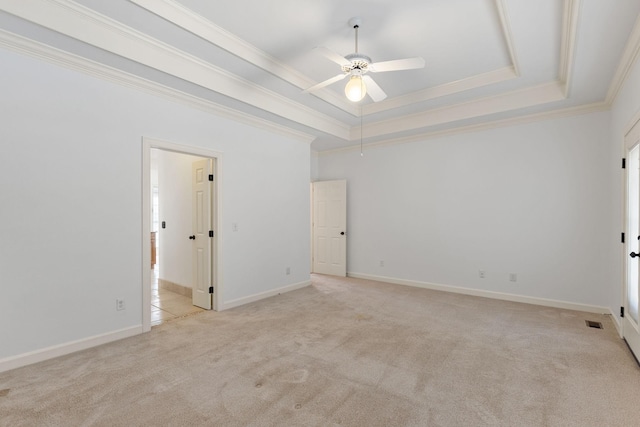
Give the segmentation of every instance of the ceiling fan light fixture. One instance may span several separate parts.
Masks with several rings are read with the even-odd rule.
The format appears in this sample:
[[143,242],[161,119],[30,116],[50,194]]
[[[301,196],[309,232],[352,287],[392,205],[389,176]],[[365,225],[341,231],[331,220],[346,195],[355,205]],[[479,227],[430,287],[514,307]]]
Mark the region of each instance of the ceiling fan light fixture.
[[345,94],[348,99],[353,102],[359,102],[365,97],[366,93],[366,86],[360,75],[351,76],[351,77],[345,87]]

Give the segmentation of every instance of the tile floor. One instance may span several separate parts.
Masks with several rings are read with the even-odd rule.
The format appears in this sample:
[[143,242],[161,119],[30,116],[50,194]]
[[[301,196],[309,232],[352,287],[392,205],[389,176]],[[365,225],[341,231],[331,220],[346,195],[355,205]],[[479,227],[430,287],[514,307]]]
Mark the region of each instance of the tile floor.
[[195,314],[205,311],[199,307],[193,306],[191,298],[158,287],[158,265],[152,271],[151,296],[151,326],[158,325],[166,321],[177,318]]

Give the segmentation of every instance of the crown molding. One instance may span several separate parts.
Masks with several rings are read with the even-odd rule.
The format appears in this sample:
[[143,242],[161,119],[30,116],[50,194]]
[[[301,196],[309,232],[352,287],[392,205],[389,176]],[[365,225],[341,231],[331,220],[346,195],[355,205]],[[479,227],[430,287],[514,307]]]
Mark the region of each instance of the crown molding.
[[177,103],[254,127],[295,139],[302,142],[309,144],[314,140],[315,136],[298,131],[215,103],[148,80],[143,78],[61,50],[4,30],[0,30],[0,45],[8,50],[35,58],[68,69],[83,73],[99,79],[142,91]]
[[559,80],[563,86],[564,96],[568,97],[569,93],[577,42],[577,35],[581,1],[579,0],[565,0],[564,5],[562,29],[562,35],[560,49],[560,53]]
[[428,88],[415,92],[409,94],[388,99],[380,102],[369,104],[363,106],[363,114],[366,115],[385,111],[449,95],[509,80],[518,76],[513,67],[510,66],[495,70],[456,81]]
[[[515,50],[506,6],[503,0],[495,0],[495,4],[505,41],[512,65],[508,67],[473,76],[402,96],[393,98],[380,102],[363,106],[364,115],[376,113],[436,98],[509,80],[521,76]],[[565,85],[565,98],[567,96],[574,56],[578,18],[580,7],[580,0],[565,0],[563,19],[559,80]]]
[[[128,0],[133,3],[214,45],[263,70],[301,89],[305,89],[318,83],[251,44],[227,31],[193,11],[173,0]],[[313,95],[353,115],[359,115],[359,108],[341,96],[332,91],[316,91]]]
[[[109,80],[143,89],[148,92],[165,97],[202,110],[229,117],[246,123],[250,122],[255,126],[266,127],[288,135],[294,135],[298,139],[309,141],[315,138],[305,133],[297,133],[283,126],[273,124],[265,120],[254,118],[250,119],[250,115],[224,108],[212,102],[155,83],[78,56],[35,42],[30,41],[30,53],[41,58],[56,62],[61,65]],[[548,97],[540,97],[550,91],[536,87],[440,108],[421,112],[415,114],[368,125],[365,129],[366,137],[386,135],[390,133],[408,130],[456,121],[475,116],[504,111],[511,108],[520,108],[554,100]],[[8,37],[7,32],[3,32],[6,44],[26,46],[28,40],[23,38],[21,44],[15,41],[18,36]],[[353,127],[343,140],[356,140],[360,138],[360,127]],[[58,2],[61,0],[46,0],[52,2]],[[12,38],[13,43],[6,43]]]
[[[560,85],[557,81],[544,84],[452,105],[420,112],[383,121],[367,124],[362,131],[363,138],[369,138],[387,135],[393,132],[408,131],[457,121],[482,116],[558,101],[565,99]],[[351,129],[351,141],[359,139],[361,134],[361,128],[358,126]]]
[[640,55],[640,16],[637,17],[634,27],[627,41],[620,61],[608,90],[606,101],[609,105],[612,105],[625,82],[632,68],[637,62]]
[[495,0],[495,4],[497,12],[500,22],[503,35],[507,48],[515,77],[520,77],[520,71],[515,51],[513,39],[511,29],[509,23],[510,21],[508,17],[507,7],[503,0]]
[[382,112],[401,107],[427,101],[433,99],[482,87],[489,85],[506,81],[520,76],[519,66],[515,52],[514,44],[509,22],[507,10],[503,0],[495,0],[496,12],[499,18],[501,29],[510,60],[512,65],[484,73],[436,86],[393,98],[389,98],[383,101],[363,106],[363,114],[367,115]]
[[7,0],[0,0],[0,8],[8,13],[120,56],[193,83],[218,93],[231,97],[247,104],[342,139],[347,139],[350,128],[344,123],[237,76],[118,22],[70,0],[31,0],[27,2]]
[[[194,83],[308,127],[347,141],[360,140],[360,126],[354,127],[295,102],[185,53],[70,0],[32,0],[28,2],[0,0],[0,9],[12,14],[113,53]],[[569,87],[577,37],[580,0],[565,0],[564,8],[559,80],[538,86],[424,111],[409,115],[367,124],[364,129],[364,138],[384,137],[397,132],[414,131],[428,127],[566,99]],[[0,43],[11,49],[104,79],[135,88],[202,110],[308,142],[316,137],[217,104],[78,56],[2,31],[0,35]],[[513,66],[421,91],[419,96],[437,97],[517,77],[517,60],[509,47]],[[630,36],[603,105],[611,106],[640,54],[640,16]],[[216,33],[212,23],[183,8],[190,24],[202,26],[195,34],[211,31],[207,37],[221,36],[234,49],[247,55],[254,55],[253,61],[263,60],[263,67],[268,67],[269,55],[261,57],[258,49],[229,34]],[[182,7],[173,0],[129,0],[137,4],[159,4],[154,9],[166,7],[171,11],[160,11],[166,15]],[[495,0],[507,42],[511,47],[511,38],[504,0]],[[392,108],[413,103],[398,97],[379,104]],[[374,104],[364,105],[364,114],[385,111]],[[181,21],[172,14],[174,21]],[[491,127],[497,122],[488,122]]]
[[507,12],[504,0],[495,0],[496,12],[499,18],[501,29],[510,59],[511,65],[509,66],[487,72],[437,86],[428,88],[415,92],[392,98],[376,103],[365,105],[363,108],[363,115],[378,113],[405,106],[427,101],[436,98],[454,94],[509,80],[520,76],[519,66],[515,52],[514,45]]
[[[183,29],[233,54],[244,61],[248,62],[297,87],[302,89],[315,85],[314,81],[242,39],[225,30],[174,0],[128,0]],[[389,98],[385,101],[364,106],[362,113],[366,115],[381,112],[480,87],[508,80],[519,76],[518,66],[507,16],[503,0],[495,0],[497,10],[500,18],[501,28],[508,50],[512,66],[492,71],[394,98]],[[314,91],[313,95],[346,112],[358,117],[360,113],[359,106],[349,102],[343,97],[330,90]]]
[[[379,148],[407,143],[419,142],[440,137],[449,136],[473,132],[478,132],[492,129],[526,124],[539,121],[550,120],[566,117],[608,111],[611,107],[605,102],[598,102],[590,104],[545,112],[532,114],[511,118],[491,121],[465,126],[442,130],[421,133],[416,135],[398,138],[392,138],[377,142],[364,144],[364,150]],[[336,154],[360,151],[361,149],[360,145],[352,145],[348,147],[326,150],[318,152],[318,157],[323,157]]]

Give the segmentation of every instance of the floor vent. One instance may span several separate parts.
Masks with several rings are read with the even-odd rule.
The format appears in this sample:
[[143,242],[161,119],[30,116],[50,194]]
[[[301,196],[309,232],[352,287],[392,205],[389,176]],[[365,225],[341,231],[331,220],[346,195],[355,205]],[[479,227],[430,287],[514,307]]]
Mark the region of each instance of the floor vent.
[[588,320],[585,320],[586,325],[591,328],[602,329],[603,329],[602,323]]

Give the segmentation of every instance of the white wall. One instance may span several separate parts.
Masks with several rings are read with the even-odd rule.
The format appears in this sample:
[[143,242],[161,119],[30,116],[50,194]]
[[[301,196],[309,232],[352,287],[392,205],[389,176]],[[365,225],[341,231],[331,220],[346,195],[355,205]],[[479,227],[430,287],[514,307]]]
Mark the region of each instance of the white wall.
[[317,180],[318,174],[319,161],[318,157],[319,155],[317,152],[313,151],[311,153],[310,160],[310,164],[311,182],[313,182]]
[[[625,83],[618,94],[611,110],[611,121],[610,154],[612,169],[610,176],[609,201],[611,208],[611,214],[609,218],[610,228],[618,233],[624,231],[625,227],[623,220],[623,185],[624,175],[620,165],[621,158],[625,156],[623,147],[625,134],[633,124],[633,120],[640,118],[640,65],[637,61],[628,75]],[[610,290],[607,295],[609,305],[615,313],[619,313],[619,307],[623,305],[623,256],[627,256],[619,238],[611,245],[615,248],[611,251],[612,267],[610,272],[611,282]]]
[[[357,274],[452,286],[597,306],[606,306],[611,259],[601,251],[609,237],[604,227],[609,217],[609,115],[605,112],[436,138],[419,142],[365,149],[364,158],[357,151],[322,155],[319,160],[319,179],[324,180],[346,178],[348,183],[348,272]],[[509,282],[509,273],[517,273],[517,283]],[[486,271],[486,279],[479,278],[479,270]]]
[[[288,285],[303,283],[309,279],[309,203],[310,149],[308,143],[252,127],[14,53],[0,50],[0,116],[3,120],[0,129],[0,360],[141,325],[142,321],[142,268],[142,234],[142,136],[147,136],[180,144],[201,147],[224,153],[220,221],[222,231],[219,243],[224,291],[222,304]],[[125,311],[115,311],[115,298],[126,299]],[[230,231],[233,222],[240,224],[237,232]],[[285,267],[291,267],[291,275],[285,275]]]
[[203,158],[158,149],[158,159],[159,223],[166,222],[166,228],[159,227],[158,234],[159,244],[159,278],[191,289],[193,285],[192,258],[192,241],[187,238],[193,233],[192,218],[192,163]]

